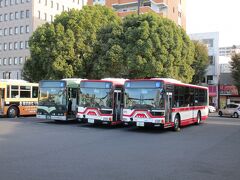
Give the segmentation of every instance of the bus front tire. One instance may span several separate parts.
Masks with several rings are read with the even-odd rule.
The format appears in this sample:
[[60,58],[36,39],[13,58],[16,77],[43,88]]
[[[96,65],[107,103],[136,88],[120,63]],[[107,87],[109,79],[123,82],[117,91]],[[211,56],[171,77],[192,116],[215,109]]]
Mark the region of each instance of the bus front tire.
[[15,106],[11,106],[8,110],[8,117],[10,118],[14,118],[18,116],[18,110]]
[[174,122],[173,131],[180,131],[180,119],[178,115],[176,115],[174,119]]

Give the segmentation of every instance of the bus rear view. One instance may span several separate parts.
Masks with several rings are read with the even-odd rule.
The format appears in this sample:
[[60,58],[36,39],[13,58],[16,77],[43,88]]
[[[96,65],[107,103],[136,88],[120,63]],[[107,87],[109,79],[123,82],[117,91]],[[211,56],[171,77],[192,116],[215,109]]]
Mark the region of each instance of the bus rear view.
[[123,85],[125,80],[121,79],[105,79],[101,80],[83,80],[80,85],[80,90],[79,105],[78,110],[77,117],[79,121],[86,122],[92,124],[105,124],[114,125],[122,123],[122,117],[123,95]]

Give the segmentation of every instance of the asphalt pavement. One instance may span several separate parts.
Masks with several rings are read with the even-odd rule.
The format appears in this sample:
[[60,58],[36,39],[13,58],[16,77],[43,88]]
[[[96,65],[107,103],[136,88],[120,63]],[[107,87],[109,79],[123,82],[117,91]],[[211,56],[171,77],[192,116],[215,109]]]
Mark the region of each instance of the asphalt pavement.
[[218,117],[216,113],[210,114],[210,116],[207,121],[199,126],[194,125],[182,128],[180,132],[174,132],[170,130],[135,128],[137,127],[119,127],[115,128],[103,126],[102,127],[83,124],[75,122],[65,123],[57,123],[50,121],[37,120],[35,117],[24,117],[11,119],[3,118],[0,119],[0,180],[77,180],[81,179],[86,180],[116,179],[122,180],[131,179],[141,180],[158,179],[185,180],[189,179],[200,180],[234,180],[239,179],[240,175],[239,167],[240,165],[240,118],[236,119],[227,117],[222,118]]

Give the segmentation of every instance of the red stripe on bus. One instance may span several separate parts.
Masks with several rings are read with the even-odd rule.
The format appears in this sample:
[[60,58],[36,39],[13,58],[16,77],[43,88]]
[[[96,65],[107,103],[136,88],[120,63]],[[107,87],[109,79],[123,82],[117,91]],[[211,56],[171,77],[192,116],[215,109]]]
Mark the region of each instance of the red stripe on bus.
[[176,108],[172,108],[172,112],[177,112],[186,111],[195,110],[199,110],[207,108],[207,106],[195,106],[193,107],[186,107]]
[[97,112],[99,116],[112,116],[112,114],[103,114],[96,108],[85,108],[87,109],[83,112],[78,112],[78,114],[84,114],[88,111],[92,111]]

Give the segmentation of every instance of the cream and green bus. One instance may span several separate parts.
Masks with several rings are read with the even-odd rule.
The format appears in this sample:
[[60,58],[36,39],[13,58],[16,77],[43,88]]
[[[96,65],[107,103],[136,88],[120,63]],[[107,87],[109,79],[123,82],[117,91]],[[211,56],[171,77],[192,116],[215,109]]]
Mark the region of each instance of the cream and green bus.
[[38,83],[30,83],[26,81],[22,80],[2,79],[0,81],[0,115],[2,116],[6,116],[10,118],[13,118],[18,116],[27,115],[35,115],[36,113],[37,106],[38,102]]

